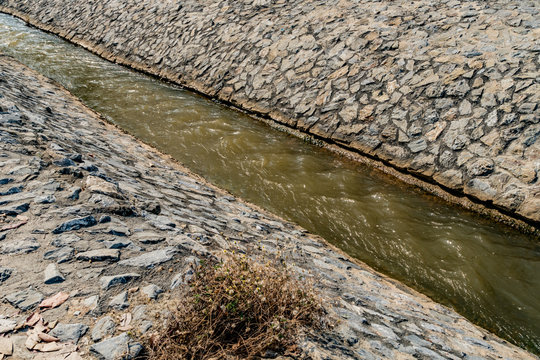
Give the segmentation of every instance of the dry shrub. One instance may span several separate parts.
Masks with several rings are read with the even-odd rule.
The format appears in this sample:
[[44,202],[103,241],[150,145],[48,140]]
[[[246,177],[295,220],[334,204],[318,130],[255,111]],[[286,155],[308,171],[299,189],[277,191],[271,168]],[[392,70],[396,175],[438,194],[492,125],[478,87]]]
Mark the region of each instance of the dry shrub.
[[253,358],[271,350],[282,354],[285,349],[293,349],[299,330],[304,327],[318,327],[321,323],[323,310],[311,284],[299,281],[291,275],[285,266],[276,262],[263,264],[256,263],[241,255],[233,255],[223,262],[202,263],[197,270],[187,290],[180,298],[177,306],[163,327],[149,337],[148,344],[149,359],[159,360],[170,359],[220,359]]

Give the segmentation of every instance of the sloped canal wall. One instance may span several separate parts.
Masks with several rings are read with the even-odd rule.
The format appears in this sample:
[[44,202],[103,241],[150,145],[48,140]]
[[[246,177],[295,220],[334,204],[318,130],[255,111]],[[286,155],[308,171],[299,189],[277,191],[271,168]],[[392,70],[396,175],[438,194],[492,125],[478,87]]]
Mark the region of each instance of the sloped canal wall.
[[105,57],[186,86],[348,150],[361,154],[413,176],[411,181],[448,199],[480,211],[476,203],[486,205],[486,212],[502,218],[509,216],[537,228],[540,220],[540,190],[538,174],[540,168],[538,55],[540,34],[538,9],[533,1],[346,1],[287,1],[281,0],[181,2],[147,0],[136,2],[124,0],[85,1],[37,0],[0,0],[0,10],[14,14],[43,29],[56,33]]

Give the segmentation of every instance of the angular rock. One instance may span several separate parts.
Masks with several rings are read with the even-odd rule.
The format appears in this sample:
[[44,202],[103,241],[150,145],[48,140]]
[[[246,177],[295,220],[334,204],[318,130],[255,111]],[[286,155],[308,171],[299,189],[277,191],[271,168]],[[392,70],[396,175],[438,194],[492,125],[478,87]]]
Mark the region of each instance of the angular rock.
[[8,206],[10,207],[0,208],[0,214],[3,214],[9,216],[15,216],[21,214],[29,210],[30,205],[27,203],[23,203],[23,204]]
[[59,226],[53,230],[53,234],[59,234],[68,231],[77,230],[86,227],[90,227],[96,225],[97,223],[96,219],[92,215],[83,217],[70,220],[63,223]]
[[12,275],[14,269],[5,267],[0,267],[0,284],[5,281]]
[[122,333],[121,335],[105,340],[91,346],[89,351],[100,360],[134,359],[142,350],[142,345],[132,340],[127,333]]
[[107,290],[112,287],[117,285],[124,284],[133,280],[140,278],[140,275],[135,273],[125,273],[127,274],[122,274],[110,276],[104,276],[100,278],[100,285],[103,289]]
[[158,295],[162,293],[163,291],[160,287],[154,284],[151,284],[142,288],[142,291],[148,298],[153,300],[157,299]]
[[129,307],[128,296],[128,291],[124,291],[119,294],[113,297],[110,301],[108,305],[110,307],[116,310],[122,310],[128,307]]
[[64,342],[71,342],[77,344],[79,340],[88,330],[88,326],[80,323],[72,324],[59,323],[48,333]]
[[66,247],[68,246],[56,249],[45,252],[44,257],[43,255],[44,260],[52,260],[57,262],[58,264],[66,262],[72,259],[74,255],[75,252],[73,248],[69,247]]
[[44,283],[46,284],[50,284],[59,283],[65,281],[65,279],[58,269],[56,264],[54,263],[50,263],[46,268],[44,272]]
[[9,242],[2,245],[1,252],[4,254],[24,254],[32,252],[40,248],[40,245],[35,238],[27,238],[23,240],[13,240]]
[[29,288],[24,290],[9,294],[9,295],[5,296],[5,300],[14,306],[18,308],[23,311],[26,311],[31,309],[38,305],[43,299],[43,295],[39,292],[31,288]]
[[77,254],[76,259],[80,261],[118,261],[120,255],[120,251],[116,249],[99,249],[97,250],[93,250]]
[[80,237],[74,234],[62,234],[54,239],[51,243],[51,245],[57,247],[61,247],[73,244],[82,240]]
[[113,335],[115,330],[116,324],[110,316],[105,316],[96,322],[93,328],[91,333],[91,337],[94,342],[98,342],[108,335]]
[[121,261],[117,264],[124,266],[149,267],[152,267],[159,264],[172,260],[174,256],[178,251],[175,247],[168,247],[166,248],[157,250],[143,254],[139,256],[124,260]]

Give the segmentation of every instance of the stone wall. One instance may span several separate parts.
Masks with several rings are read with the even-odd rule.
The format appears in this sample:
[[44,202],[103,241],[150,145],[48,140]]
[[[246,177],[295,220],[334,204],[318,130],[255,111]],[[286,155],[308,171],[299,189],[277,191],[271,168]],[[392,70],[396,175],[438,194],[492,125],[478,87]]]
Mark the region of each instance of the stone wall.
[[[477,327],[453,311],[355,261],[301,228],[243,202],[212,186],[170,159],[106,123],[60,86],[10,59],[0,56],[0,227],[0,355],[13,343],[13,359],[78,359],[85,358],[112,359],[130,349],[123,359],[133,358],[142,347],[127,335],[145,333],[160,323],[152,309],[161,310],[193,274],[193,266],[199,259],[223,256],[224,250],[239,251],[263,262],[277,258],[300,277],[313,278],[334,326],[303,337],[298,344],[304,356],[293,358],[342,360],[353,359],[536,359],[536,357]],[[60,340],[44,346],[36,335],[50,330]],[[39,303],[59,293],[59,303],[51,309],[43,308]],[[40,307],[40,314],[27,321],[27,317]],[[280,360],[293,360],[286,356]]]
[[439,184],[452,194],[462,194],[538,226],[540,219],[540,188],[538,178],[540,167],[539,80],[540,20],[536,1],[465,1],[421,0],[417,1],[329,0],[181,1],[146,0],[134,2],[127,0],[0,0],[0,7],[111,59],[168,79],[318,137],[373,158],[432,183]]

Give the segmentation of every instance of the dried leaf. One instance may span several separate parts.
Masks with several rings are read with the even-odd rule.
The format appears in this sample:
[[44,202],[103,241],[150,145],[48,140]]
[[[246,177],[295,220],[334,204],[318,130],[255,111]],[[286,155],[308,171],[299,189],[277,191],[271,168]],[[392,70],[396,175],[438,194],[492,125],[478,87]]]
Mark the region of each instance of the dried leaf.
[[69,294],[62,292],[60,292],[55,295],[42,301],[39,305],[40,308],[54,308],[62,304],[69,298]]
[[47,334],[43,332],[39,332],[41,333],[38,333],[38,336],[42,341],[47,342],[52,342],[59,341],[59,339],[51,335]]
[[5,225],[1,228],[0,227],[0,232],[4,232],[3,231],[15,229],[21,226],[26,224],[28,222],[28,218],[24,216],[17,216],[17,220],[18,218],[20,221]]
[[36,324],[41,320],[42,320],[42,317],[38,310],[26,319],[25,324],[27,326],[33,327]]
[[63,346],[60,344],[56,342],[52,342],[48,343],[42,343],[36,344],[34,348],[32,349],[42,352],[50,352],[57,351],[63,349]]
[[30,332],[25,342],[25,347],[26,345],[27,349],[31,350],[35,348],[39,341],[39,338],[37,334],[32,332]]

